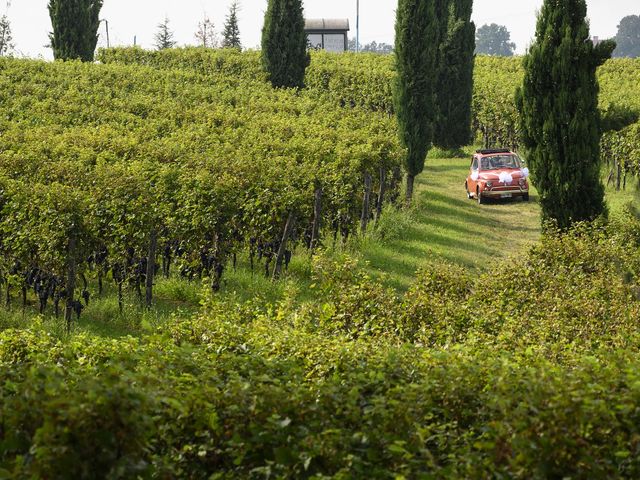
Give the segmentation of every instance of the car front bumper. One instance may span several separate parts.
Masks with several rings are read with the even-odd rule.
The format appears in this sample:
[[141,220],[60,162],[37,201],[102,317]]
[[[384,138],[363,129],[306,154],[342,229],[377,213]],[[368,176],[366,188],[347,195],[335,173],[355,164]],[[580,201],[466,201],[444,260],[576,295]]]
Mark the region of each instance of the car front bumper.
[[482,197],[497,198],[510,198],[516,196],[521,196],[525,195],[529,193],[529,189],[520,187],[512,187],[514,188],[498,189],[486,189],[481,192]]

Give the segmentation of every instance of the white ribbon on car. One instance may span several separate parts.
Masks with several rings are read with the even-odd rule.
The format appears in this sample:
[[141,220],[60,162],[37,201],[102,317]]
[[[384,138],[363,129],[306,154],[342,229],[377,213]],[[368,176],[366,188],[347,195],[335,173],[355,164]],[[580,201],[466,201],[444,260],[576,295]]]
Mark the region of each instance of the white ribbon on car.
[[521,169],[521,172],[523,176],[525,179],[529,177],[530,173],[528,168],[525,167]]
[[475,171],[471,174],[470,178],[474,181],[477,181],[479,178],[479,173],[476,171]]
[[513,177],[510,173],[506,172],[501,172],[499,176],[499,181],[504,184],[511,184],[513,181]]

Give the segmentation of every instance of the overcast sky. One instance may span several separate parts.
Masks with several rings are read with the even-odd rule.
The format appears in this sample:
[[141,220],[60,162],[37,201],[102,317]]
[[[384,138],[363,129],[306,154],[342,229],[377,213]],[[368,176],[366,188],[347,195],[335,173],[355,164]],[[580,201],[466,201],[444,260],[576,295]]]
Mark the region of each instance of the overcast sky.
[[[158,24],[167,16],[179,45],[194,44],[194,33],[205,12],[214,22],[219,32],[222,25],[231,0],[105,0],[101,16],[109,21],[111,45],[132,45],[136,35],[138,45],[151,49]],[[510,31],[519,53],[523,53],[535,32],[535,15],[543,0],[475,0],[474,19],[479,27],[486,23],[505,24]],[[25,56],[51,58],[51,51],[43,46],[48,42],[47,34],[51,29],[46,0],[12,0],[8,13],[12,26],[17,53]],[[360,0],[361,43],[373,41],[393,43],[394,10],[398,0]],[[591,35],[607,38],[615,35],[619,21],[623,16],[640,13],[640,0],[587,0],[591,22]],[[240,27],[244,47],[254,48],[259,45],[261,28],[267,0],[241,0]],[[351,36],[355,36],[356,0],[305,0],[304,5],[306,18],[349,18],[352,26]],[[102,24],[99,46],[106,46],[106,38]],[[3,8],[6,0],[0,0]]]

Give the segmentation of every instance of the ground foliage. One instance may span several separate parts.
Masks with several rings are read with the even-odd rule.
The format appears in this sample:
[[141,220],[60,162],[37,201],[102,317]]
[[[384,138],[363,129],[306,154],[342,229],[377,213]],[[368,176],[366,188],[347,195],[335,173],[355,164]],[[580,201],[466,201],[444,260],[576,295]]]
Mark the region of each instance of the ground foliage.
[[254,303],[232,304],[210,297],[197,317],[179,319],[140,339],[110,340],[81,335],[62,342],[36,329],[0,333],[0,469],[5,476],[63,478],[331,478],[475,478],[498,477],[541,478],[636,478],[640,474],[638,345],[640,340],[639,221],[633,211],[607,225],[580,225],[568,234],[551,233],[528,253],[475,279],[459,268],[446,265],[423,272],[409,294],[402,299],[370,279],[347,258],[337,262],[319,255],[314,266],[318,303],[302,306],[285,300],[269,308]]

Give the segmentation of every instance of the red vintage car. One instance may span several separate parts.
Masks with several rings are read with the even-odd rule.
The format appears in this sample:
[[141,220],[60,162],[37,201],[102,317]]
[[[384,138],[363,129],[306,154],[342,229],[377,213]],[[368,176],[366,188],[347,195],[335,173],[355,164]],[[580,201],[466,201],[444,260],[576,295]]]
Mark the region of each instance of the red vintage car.
[[529,185],[528,180],[529,172],[518,155],[507,149],[493,149],[491,150],[478,150],[472,158],[469,175],[465,183],[465,188],[469,199],[475,198],[481,205],[487,198],[502,199],[520,197],[525,201],[529,201]]

